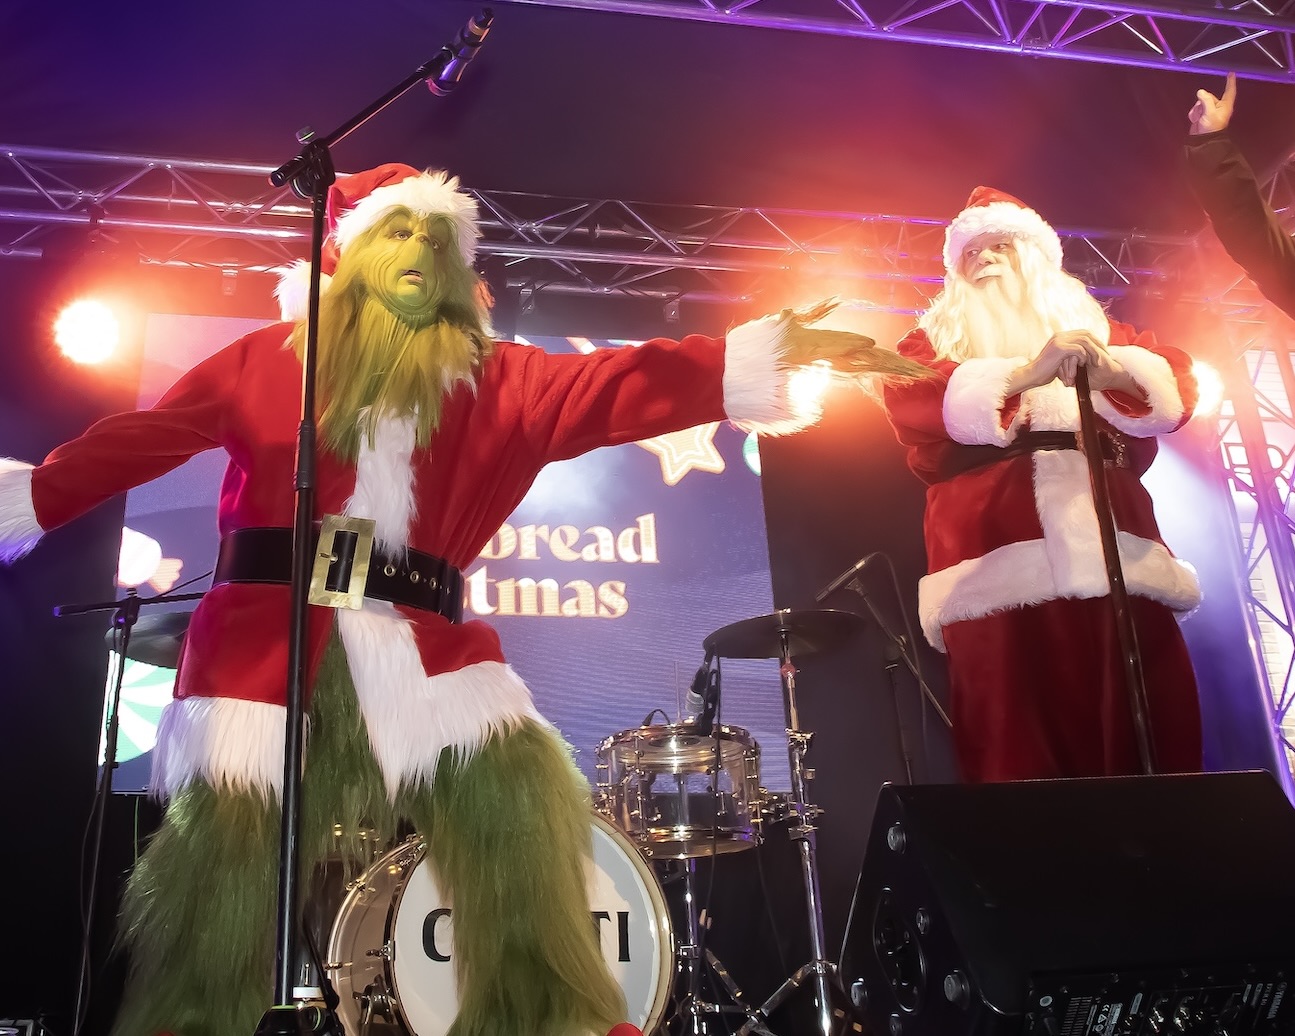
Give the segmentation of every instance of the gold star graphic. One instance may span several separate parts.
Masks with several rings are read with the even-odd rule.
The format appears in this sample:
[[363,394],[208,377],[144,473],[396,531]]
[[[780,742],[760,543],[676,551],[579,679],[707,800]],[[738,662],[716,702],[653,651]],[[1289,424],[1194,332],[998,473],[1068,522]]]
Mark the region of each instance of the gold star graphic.
[[719,473],[725,471],[725,462],[712,441],[720,423],[716,422],[637,441],[637,445],[658,456],[661,464],[663,481],[670,486],[675,486],[691,469]]

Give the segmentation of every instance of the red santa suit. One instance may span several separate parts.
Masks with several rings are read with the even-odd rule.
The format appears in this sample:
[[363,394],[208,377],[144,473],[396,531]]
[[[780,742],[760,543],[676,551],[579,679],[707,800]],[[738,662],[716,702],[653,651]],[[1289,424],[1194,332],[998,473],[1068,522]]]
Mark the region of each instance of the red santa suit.
[[[1076,393],[1058,381],[1008,397],[1007,380],[1025,359],[974,358],[958,363],[937,358],[925,333],[916,329],[902,342],[899,351],[939,372],[940,379],[886,387],[885,406],[914,472],[927,483],[925,530],[929,573],[919,585],[922,628],[931,644],[948,653],[955,749],[964,778],[979,781],[1139,772],[1138,757],[1108,596],[1109,587],[1084,454],[1075,449],[1022,448],[1026,443],[1047,444],[1037,433],[1079,431]],[[1200,723],[1192,669],[1173,613],[1195,608],[1201,594],[1193,571],[1175,558],[1160,539],[1149,496],[1140,480],[1158,450],[1155,437],[1188,421],[1197,396],[1188,356],[1112,322],[1109,352],[1146,392],[1146,403],[1120,392],[1094,392],[1125,580],[1133,599],[1160,770],[1194,770],[1200,767]]]
[[[739,327],[722,340],[696,336],[586,354],[552,355],[534,347],[503,342],[485,362],[475,384],[458,383],[447,397],[440,425],[428,448],[415,448],[413,420],[387,420],[353,466],[320,452],[317,511],[375,519],[378,543],[390,554],[406,547],[445,559],[460,569],[471,562],[523,497],[542,466],[552,461],[727,417],[769,430],[790,430],[800,424],[784,391],[788,371],[777,356],[781,322],[768,319]],[[108,417],[31,469],[12,463],[0,475],[0,539],[13,557],[50,530],[116,494],[156,477],[202,451],[221,445],[231,455],[218,502],[221,537],[241,529],[291,526],[300,362],[286,342],[291,325],[277,323],[242,338],[186,373],[151,410]],[[492,733],[536,714],[527,688],[504,662],[498,635],[481,620],[454,625],[439,613],[366,599],[361,610],[310,608],[307,653],[310,685],[336,615],[371,743],[390,790],[403,781],[430,780],[442,749],[451,745],[468,755]],[[288,586],[249,582],[217,584],[198,604],[185,640],[174,696],[160,724],[153,776],[155,791],[168,796],[193,778],[277,791],[281,782],[289,604]]]

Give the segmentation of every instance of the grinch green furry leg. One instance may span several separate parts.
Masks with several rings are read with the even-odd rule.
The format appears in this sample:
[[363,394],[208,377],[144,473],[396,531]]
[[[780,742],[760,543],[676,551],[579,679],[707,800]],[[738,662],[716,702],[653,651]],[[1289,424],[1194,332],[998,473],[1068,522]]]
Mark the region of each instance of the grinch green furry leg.
[[404,792],[401,803],[428,839],[429,857],[454,910],[454,954],[461,1006],[448,1036],[599,1036],[626,1016],[625,1001],[602,956],[588,902],[585,865],[592,849],[588,786],[571,761],[569,750],[554,731],[528,721],[512,734],[493,738],[465,765],[444,756],[433,785]]
[[[163,1031],[183,1036],[226,1036],[252,1032],[272,1001],[278,870],[279,804],[251,791],[216,790],[197,780],[171,800],[162,825],[131,874],[123,905],[120,942],[131,951],[131,968],[126,995],[113,1036],[150,1036]],[[352,837],[360,830],[371,830],[378,845],[392,836],[396,822],[365,732],[340,643],[333,637],[314,685],[303,793],[301,832],[302,874],[324,857],[353,855],[357,867],[371,852]]]
[[113,1031],[114,1036],[150,1036],[166,1030],[181,1036],[222,1036],[253,1032],[270,1001],[274,938],[273,910],[276,899],[279,821],[277,804],[254,792],[216,791],[203,781],[195,781],[170,801],[163,823],[131,873],[123,902],[120,942],[130,950],[131,962],[127,992]]

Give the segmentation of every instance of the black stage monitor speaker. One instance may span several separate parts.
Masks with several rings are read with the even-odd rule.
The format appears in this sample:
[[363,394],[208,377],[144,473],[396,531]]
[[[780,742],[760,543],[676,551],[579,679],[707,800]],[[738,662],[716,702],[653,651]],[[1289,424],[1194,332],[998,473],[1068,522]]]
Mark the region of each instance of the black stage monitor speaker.
[[936,786],[884,786],[881,791],[843,945],[840,978],[877,1036],[945,1036],[1016,1034],[1047,1036],[1274,1036],[1295,1031],[1295,843],[1295,812],[1270,774],[1251,772]]

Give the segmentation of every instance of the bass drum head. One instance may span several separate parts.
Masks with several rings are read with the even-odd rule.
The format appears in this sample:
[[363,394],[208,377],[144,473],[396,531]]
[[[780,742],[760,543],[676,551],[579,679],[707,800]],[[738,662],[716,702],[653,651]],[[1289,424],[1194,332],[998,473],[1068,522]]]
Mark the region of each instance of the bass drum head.
[[[445,1036],[458,1012],[458,999],[452,959],[452,911],[438,887],[423,847],[407,845],[376,861],[345,901],[330,936],[327,969],[341,1001],[338,1012],[352,1034],[360,1032],[360,997],[368,989],[381,989],[390,999],[393,1018],[413,1036]],[[593,864],[589,881],[591,909],[599,929],[604,956],[627,1001],[628,1019],[649,1034],[663,1020],[668,1000],[673,963],[673,949],[667,906],[658,881],[643,856],[626,836],[596,814],[592,821]]]

